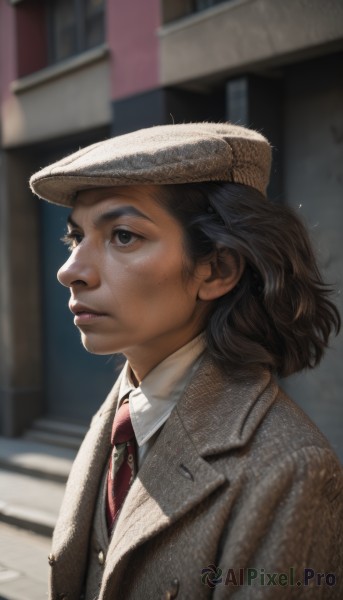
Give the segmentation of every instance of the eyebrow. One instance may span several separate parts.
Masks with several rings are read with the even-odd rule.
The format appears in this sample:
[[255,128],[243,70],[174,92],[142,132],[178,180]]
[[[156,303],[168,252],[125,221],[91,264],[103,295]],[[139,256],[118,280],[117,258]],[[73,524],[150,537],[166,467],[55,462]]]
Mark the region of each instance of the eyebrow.
[[[153,222],[149,217],[137,209],[132,206],[124,206],[113,209],[97,216],[94,222],[95,227],[98,227],[107,222],[113,220],[117,219],[123,216],[133,216],[144,219],[150,222]],[[67,219],[67,224],[73,227],[79,227],[77,223],[74,220],[70,214]]]

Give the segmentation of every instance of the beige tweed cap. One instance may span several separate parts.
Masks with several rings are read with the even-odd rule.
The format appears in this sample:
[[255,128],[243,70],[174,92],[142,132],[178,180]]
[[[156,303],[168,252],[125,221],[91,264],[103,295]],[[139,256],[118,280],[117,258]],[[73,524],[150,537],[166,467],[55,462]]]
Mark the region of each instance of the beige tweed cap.
[[264,194],[269,180],[271,160],[271,148],[266,138],[256,131],[228,123],[203,123],[176,124],[151,127],[109,139],[86,147],[40,170],[31,177],[30,184],[32,191],[42,198],[57,204],[71,206],[78,191],[86,189],[122,185],[171,184],[211,181],[228,181],[247,185],[255,188]]

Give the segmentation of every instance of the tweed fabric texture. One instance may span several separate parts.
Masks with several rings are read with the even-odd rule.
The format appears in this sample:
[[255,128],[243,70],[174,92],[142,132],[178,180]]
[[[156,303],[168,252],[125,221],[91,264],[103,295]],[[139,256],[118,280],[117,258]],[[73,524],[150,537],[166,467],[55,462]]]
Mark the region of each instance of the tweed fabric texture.
[[106,556],[109,544],[109,539],[107,523],[105,512],[107,489],[107,473],[105,472],[101,485],[96,505],[88,550],[88,560],[87,571],[84,586],[84,596],[83,600],[92,600],[96,599],[100,589],[104,566],[99,560],[99,552],[103,551]]
[[78,191],[91,188],[125,185],[162,184],[171,184],[210,181],[227,181],[244,184],[255,188],[264,194],[269,180],[271,160],[271,148],[265,137],[256,131],[228,123],[208,123],[204,122],[151,127],[113,138],[89,146],[40,170],[31,177],[30,184],[32,191],[42,198],[57,204],[71,206]]
[[[119,515],[113,535],[106,545],[94,515],[101,485],[101,475],[107,465],[107,442],[118,397],[118,383],[96,416],[73,467],[53,539],[52,552],[56,560],[51,569],[50,600],[66,596],[70,600],[79,600],[86,572],[97,580],[88,583],[86,598],[94,600],[89,590],[98,589],[97,600],[134,600],[176,597],[171,591],[177,589],[177,597],[183,600],[222,600],[233,597],[242,600],[295,600],[304,597],[297,586],[262,586],[258,584],[230,587],[224,584],[227,569],[264,569],[266,573],[286,573],[294,567],[296,580],[302,577],[306,566],[318,573],[336,573],[336,586],[310,586],[305,595],[312,599],[341,600],[343,593],[343,486],[342,469],[324,437],[307,417],[280,389],[269,373],[263,370],[221,371],[206,354],[201,365],[166,423],[137,475]],[[212,589],[201,578],[202,570],[213,564],[223,569],[223,580]],[[106,559],[102,566],[97,563],[100,542]]]

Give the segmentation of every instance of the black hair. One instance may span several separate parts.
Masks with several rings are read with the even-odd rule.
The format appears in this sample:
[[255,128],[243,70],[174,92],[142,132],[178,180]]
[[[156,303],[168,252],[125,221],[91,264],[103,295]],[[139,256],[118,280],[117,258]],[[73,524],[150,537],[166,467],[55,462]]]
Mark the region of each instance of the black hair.
[[339,331],[341,322],[338,310],[329,298],[333,290],[324,283],[319,271],[306,228],[298,216],[287,206],[270,202],[257,190],[248,186],[225,182],[165,185],[159,200],[184,228],[186,254],[191,267],[208,257],[219,248],[228,250],[238,263],[242,258],[246,264],[239,282],[232,291],[215,301],[205,328],[208,349],[216,361],[223,365],[229,362],[237,366],[263,364],[281,376],[285,376],[305,368],[317,366],[322,357],[332,331]]

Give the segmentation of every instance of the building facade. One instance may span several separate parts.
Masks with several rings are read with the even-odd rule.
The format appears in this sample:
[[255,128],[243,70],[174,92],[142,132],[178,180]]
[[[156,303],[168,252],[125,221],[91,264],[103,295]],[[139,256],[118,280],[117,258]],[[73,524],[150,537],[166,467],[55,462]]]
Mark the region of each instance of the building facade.
[[[0,0],[0,100],[1,104],[0,181],[0,432],[4,435],[20,435],[44,417],[45,423],[87,423],[113,382],[119,359],[90,356],[82,349],[67,307],[67,294],[56,281],[56,272],[66,254],[58,239],[63,235],[66,210],[36,201],[26,183],[33,171],[88,143],[150,125],[201,120],[228,120],[260,129],[273,143],[274,160],[269,195],[273,201],[288,203],[299,211],[309,226],[324,276],[337,287],[336,302],[342,310],[343,256],[343,79],[343,3],[339,0],[183,0],[51,0]],[[343,460],[343,335],[336,339],[319,369],[280,382],[319,425]]]

